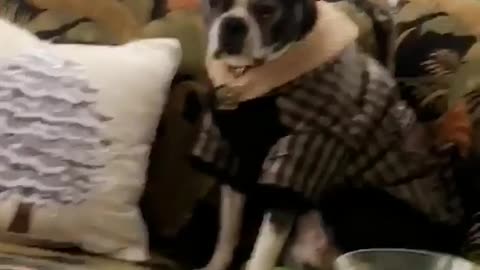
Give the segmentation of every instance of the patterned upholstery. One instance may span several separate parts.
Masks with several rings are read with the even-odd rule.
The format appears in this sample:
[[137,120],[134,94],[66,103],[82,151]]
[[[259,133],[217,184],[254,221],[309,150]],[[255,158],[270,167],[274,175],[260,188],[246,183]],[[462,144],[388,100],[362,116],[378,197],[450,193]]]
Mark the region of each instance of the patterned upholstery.
[[[389,20],[381,17],[379,12],[369,12],[371,24],[370,34],[376,42],[377,55],[382,55],[388,57],[379,59],[385,63],[394,63],[393,69],[397,80],[400,84],[402,93],[407,100],[418,109],[419,117],[425,120],[431,120],[437,118],[447,109],[448,105],[456,101],[461,97],[480,86],[480,77],[477,71],[480,64],[480,42],[478,33],[474,26],[475,22],[470,19],[473,11],[480,12],[480,3],[471,0],[451,1],[447,4],[444,0],[429,1],[419,0],[402,0],[397,7],[382,15],[392,17]],[[394,21],[394,27],[389,30],[388,21]],[[380,26],[383,19],[383,28],[375,25],[376,21]],[[354,5],[361,7],[355,0]],[[379,28],[386,31],[378,31]],[[387,42],[377,42],[382,40]],[[376,9],[380,9],[377,5]]]

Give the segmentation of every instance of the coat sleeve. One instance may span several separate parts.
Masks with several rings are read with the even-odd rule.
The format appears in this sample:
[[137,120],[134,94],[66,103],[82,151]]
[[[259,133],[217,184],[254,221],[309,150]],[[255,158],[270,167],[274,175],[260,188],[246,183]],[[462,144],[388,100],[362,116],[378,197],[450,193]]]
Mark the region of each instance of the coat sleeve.
[[201,171],[214,176],[220,179],[228,180],[236,176],[238,164],[238,157],[234,155],[228,142],[222,137],[218,127],[215,124],[211,112],[208,112],[204,114],[201,125],[199,134],[194,144],[192,152],[192,163],[195,168]]

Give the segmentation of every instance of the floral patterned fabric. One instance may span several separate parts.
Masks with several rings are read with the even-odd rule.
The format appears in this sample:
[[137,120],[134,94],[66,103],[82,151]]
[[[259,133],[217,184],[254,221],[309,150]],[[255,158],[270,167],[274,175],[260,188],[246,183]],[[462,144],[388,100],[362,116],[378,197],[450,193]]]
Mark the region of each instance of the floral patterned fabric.
[[[462,16],[462,9],[458,9],[456,13],[450,13],[446,10],[423,3],[414,1],[403,2],[401,7],[395,14],[397,33],[395,57],[395,74],[405,98],[418,109],[420,117],[425,120],[435,119],[443,113],[449,106],[467,93],[480,86],[480,42],[479,37],[469,30],[467,26],[460,22],[458,18]],[[480,12],[480,4],[472,7]]]
[[389,66],[394,73],[403,95],[417,110],[420,118],[424,120],[430,120],[438,118],[453,103],[473,90],[480,88],[480,76],[477,71],[480,66],[480,33],[474,25],[480,25],[480,20],[477,24],[471,14],[480,14],[480,3],[473,0],[446,1],[442,0],[429,1],[421,0],[401,0],[396,7],[387,9],[375,3],[380,1],[330,0],[338,3],[345,10],[357,10],[353,18],[358,18],[360,13],[368,16],[367,22],[358,20],[364,27],[366,39],[375,41],[373,45],[363,42],[364,47],[370,50],[380,61]]
[[72,0],[0,0],[0,16],[16,23],[36,34],[39,38],[57,43],[108,44],[121,44],[133,39],[142,38],[170,37],[179,39],[182,44],[183,56],[179,72],[196,78],[204,76],[203,64],[204,66],[205,37],[202,26],[202,19],[198,12],[187,7],[192,5],[191,1],[183,0],[110,0],[94,1]]

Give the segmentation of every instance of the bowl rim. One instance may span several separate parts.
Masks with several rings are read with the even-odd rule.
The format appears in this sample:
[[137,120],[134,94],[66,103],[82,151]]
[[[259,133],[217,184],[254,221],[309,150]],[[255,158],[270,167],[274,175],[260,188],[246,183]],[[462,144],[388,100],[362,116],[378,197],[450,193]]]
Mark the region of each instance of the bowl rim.
[[449,257],[456,260],[469,264],[473,266],[477,265],[477,264],[465,258],[455,255],[446,253],[430,251],[417,249],[395,248],[369,248],[367,249],[361,249],[345,253],[339,256],[335,259],[334,264],[340,264],[349,257],[356,254],[372,252],[380,251],[383,252],[388,252],[392,253],[394,252],[406,254],[420,254],[432,256],[440,256]]

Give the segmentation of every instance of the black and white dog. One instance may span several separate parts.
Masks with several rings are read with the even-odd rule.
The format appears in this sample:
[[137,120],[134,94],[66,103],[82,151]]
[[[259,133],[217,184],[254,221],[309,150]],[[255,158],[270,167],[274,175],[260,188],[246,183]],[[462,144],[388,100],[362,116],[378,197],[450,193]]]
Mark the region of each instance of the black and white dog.
[[[317,9],[314,0],[202,0],[202,9],[208,30],[208,39],[207,56],[216,59],[220,59],[232,67],[254,66],[274,59],[286,52],[291,45],[305,37],[312,29],[317,19]],[[220,229],[214,253],[205,270],[226,270],[230,265],[239,237],[240,228],[242,223],[242,213],[245,201],[245,194],[237,191],[228,185],[223,185],[221,191],[221,212]],[[280,213],[267,213],[255,249],[253,256],[249,262],[248,269],[266,270],[274,266],[282,249],[290,230],[293,220]],[[307,240],[308,251],[304,252],[304,242],[291,246],[293,254],[303,253],[295,257],[301,257],[310,251],[312,247],[318,245],[325,246],[323,242],[326,238],[322,231],[319,216],[314,212],[310,212],[303,217],[299,219],[299,224],[306,224],[298,227],[307,227],[312,230],[304,231],[296,237],[305,239],[305,236],[316,236]],[[307,261],[299,258],[298,260]]]
[[[435,152],[431,132],[416,120],[413,110],[406,105],[395,92],[395,84],[386,70],[355,48],[355,36],[350,43],[343,43],[334,58],[313,67],[287,83],[275,86],[270,93],[240,103],[226,110],[213,107],[205,114],[202,130],[193,151],[193,156],[199,159],[204,169],[213,172],[227,183],[222,186],[221,197],[220,229],[215,250],[205,270],[226,270],[231,262],[239,239],[245,200],[252,195],[274,202],[268,207],[246,270],[271,270],[277,263],[297,218],[301,227],[320,228],[299,238],[317,237],[321,243],[326,237],[321,228],[321,219],[313,212],[302,215],[301,208],[315,205],[313,197],[338,184],[378,187],[408,203],[433,219],[448,223],[458,223],[463,213],[450,193],[452,181],[439,180],[448,168]],[[254,72],[280,59],[284,59],[304,41],[317,32],[325,16],[316,0],[201,0],[208,30],[208,47],[207,58],[221,63],[241,77],[245,69]],[[324,28],[320,49],[326,55],[334,49],[335,44],[345,42],[341,32],[348,32],[348,27],[330,20]],[[316,46],[310,46],[310,55],[295,54],[306,61],[316,56]],[[264,192],[261,184],[280,187],[276,192]],[[289,67],[280,67],[277,76],[281,77]]]

